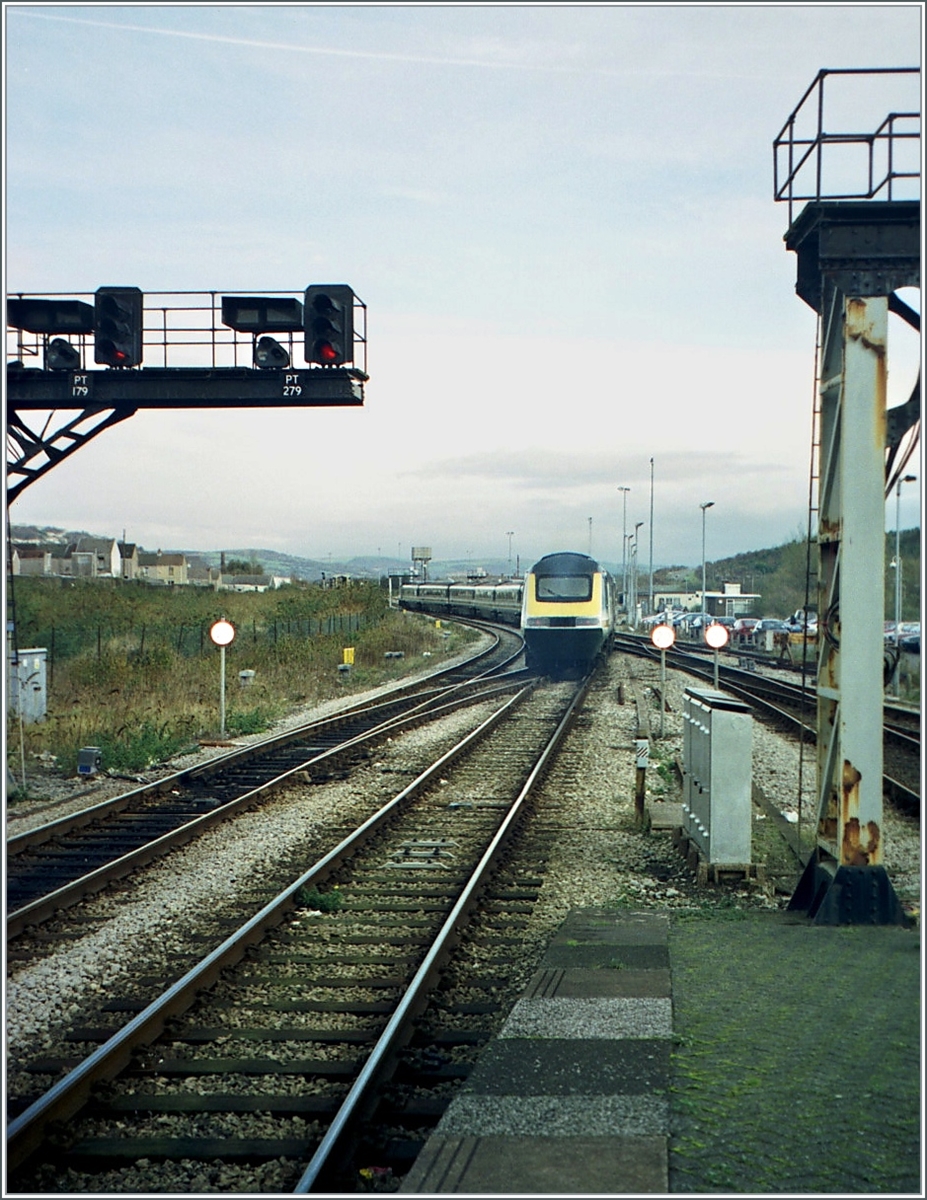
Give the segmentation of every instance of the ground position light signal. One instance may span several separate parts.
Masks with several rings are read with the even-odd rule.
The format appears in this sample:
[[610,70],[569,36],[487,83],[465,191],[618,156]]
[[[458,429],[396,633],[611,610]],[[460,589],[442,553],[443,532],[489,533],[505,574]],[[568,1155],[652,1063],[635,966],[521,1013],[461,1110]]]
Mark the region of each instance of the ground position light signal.
[[115,367],[133,367],[141,364],[143,353],[143,292],[137,287],[102,287],[95,292],[94,314],[95,362]]
[[353,311],[354,295],[350,285],[311,285],[306,289],[304,309],[305,321],[305,357],[307,362],[330,366],[340,366],[353,360]]

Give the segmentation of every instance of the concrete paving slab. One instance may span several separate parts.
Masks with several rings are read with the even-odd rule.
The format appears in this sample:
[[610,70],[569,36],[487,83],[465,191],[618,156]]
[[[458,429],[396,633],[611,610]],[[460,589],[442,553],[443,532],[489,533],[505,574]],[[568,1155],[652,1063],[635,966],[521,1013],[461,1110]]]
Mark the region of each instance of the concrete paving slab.
[[597,968],[552,968],[539,970],[532,978],[525,992],[525,999],[545,997],[595,997],[616,996],[639,997],[671,997],[671,976],[669,971],[660,969],[640,970]]
[[589,998],[553,997],[536,999],[522,999],[517,1002],[499,1033],[500,1038],[584,1038],[589,1039],[668,1038],[672,1037],[672,1004],[669,998],[594,997]]
[[668,1098],[649,1095],[580,1095],[573,1096],[459,1096],[442,1118],[436,1130],[437,1135],[464,1133],[480,1136],[498,1135],[566,1138],[578,1135],[625,1136],[657,1136],[666,1132],[668,1119]]
[[550,944],[555,946],[574,941],[604,943],[623,946],[630,945],[665,944],[668,935],[669,921],[666,916],[655,914],[619,914],[615,911],[600,910],[589,915],[584,913],[568,916]]
[[665,1089],[668,1077],[671,1043],[665,1039],[647,1039],[612,1041],[504,1038],[495,1040],[484,1052],[464,1087],[464,1092],[528,1097],[540,1095],[639,1094]]
[[669,969],[670,964],[668,948],[664,945],[645,944],[641,945],[585,942],[581,943],[577,941],[572,944],[556,943],[550,945],[545,955],[544,965],[549,967],[578,968],[601,968],[639,970]]
[[518,1180],[513,1190],[520,1194],[574,1194],[665,1193],[667,1175],[665,1138],[655,1137],[626,1138],[580,1136],[553,1140],[530,1137],[462,1137],[433,1137],[402,1184],[400,1192],[498,1194],[500,1180]]

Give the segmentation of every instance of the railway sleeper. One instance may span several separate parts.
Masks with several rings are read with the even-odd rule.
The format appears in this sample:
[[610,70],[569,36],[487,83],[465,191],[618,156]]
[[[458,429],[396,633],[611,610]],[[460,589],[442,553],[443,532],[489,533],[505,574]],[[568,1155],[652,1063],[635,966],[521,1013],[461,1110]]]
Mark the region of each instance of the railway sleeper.
[[68,1150],[64,1165],[72,1169],[97,1173],[132,1164],[144,1159],[152,1161],[179,1161],[183,1160],[257,1163],[282,1158],[304,1161],[314,1153],[320,1139],[316,1138],[201,1138],[139,1137],[135,1138],[98,1138],[81,1140]]

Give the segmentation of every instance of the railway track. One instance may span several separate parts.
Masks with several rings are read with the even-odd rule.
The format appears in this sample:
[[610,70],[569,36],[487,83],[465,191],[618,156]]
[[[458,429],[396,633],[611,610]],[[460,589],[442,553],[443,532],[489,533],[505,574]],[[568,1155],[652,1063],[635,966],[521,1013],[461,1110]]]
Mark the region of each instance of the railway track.
[[277,896],[160,996],[150,997],[141,986],[107,1005],[114,1027],[72,1031],[79,1060],[34,1061],[25,1073],[47,1091],[11,1098],[7,1156],[17,1191],[48,1190],[51,1179],[68,1179],[79,1190],[133,1190],[118,1180],[138,1160],[163,1162],[168,1173],[219,1158],[235,1167],[229,1191],[359,1191],[359,1171],[381,1169],[419,1144],[423,1128],[436,1120],[486,1035],[480,1022],[505,1000],[505,945],[477,969],[447,967],[462,935],[472,938],[471,915],[506,926],[536,895],[532,864],[498,876],[500,858],[582,702],[588,680],[581,685],[527,686]]
[[[813,742],[816,735],[815,715],[816,696],[813,684],[801,685],[759,674],[755,671],[719,664],[719,680],[726,689],[785,725],[792,732]],[[886,703],[884,721],[885,794],[904,811],[916,813],[920,811],[920,741],[918,722],[912,721],[910,711]],[[671,649],[666,656],[668,664],[713,682],[714,667],[705,654]],[[660,655],[647,638],[623,634],[615,636],[615,649],[650,659],[659,659]]]
[[520,675],[508,669],[521,652],[521,639],[509,630],[493,629],[494,643],[466,663],[434,674],[428,681],[396,689],[384,700],[354,706],[326,719],[313,722],[219,757],[205,766],[190,768],[7,840],[7,941],[72,905],[265,798],[297,776],[319,782],[346,771],[379,740],[461,705],[474,703],[495,689],[517,687]]

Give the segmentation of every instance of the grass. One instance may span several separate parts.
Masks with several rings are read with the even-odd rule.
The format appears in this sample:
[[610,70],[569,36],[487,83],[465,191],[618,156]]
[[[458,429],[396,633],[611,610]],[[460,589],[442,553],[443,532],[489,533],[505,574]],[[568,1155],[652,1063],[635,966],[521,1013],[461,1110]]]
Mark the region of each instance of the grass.
[[[150,588],[143,615],[148,631],[144,644],[127,646],[124,634],[112,633],[79,652],[57,660],[49,683],[46,721],[23,727],[28,792],[29,765],[39,758],[68,775],[75,775],[79,748],[92,745],[101,748],[103,770],[135,774],[219,733],[219,652],[210,643],[203,655],[186,653],[176,636],[157,640],[151,631],[173,614],[173,593]],[[428,618],[389,609],[372,584],[368,589],[348,588],[341,599],[346,612],[363,611],[366,625],[349,633],[313,634],[283,632],[279,608],[285,600],[293,615],[301,602],[304,613],[319,597],[279,597],[271,593],[245,595],[249,608],[238,613],[240,635],[226,651],[226,732],[230,737],[263,732],[295,706],[317,703],[338,695],[365,690],[428,665],[427,653],[436,661],[457,653],[474,635],[465,627],[453,626],[438,630]],[[78,616],[85,621],[93,589],[57,589],[53,596],[41,595],[43,619],[62,629]],[[10,715],[7,730],[8,764],[22,791],[19,719]],[[253,629],[277,620],[276,637],[250,636],[249,614]],[[338,672],[346,645],[355,648],[354,665],[349,673]],[[97,591],[101,623],[113,616],[106,606],[108,587]],[[245,687],[239,683],[239,671],[254,671],[253,681]],[[405,657],[385,659],[386,651],[401,651]],[[338,592],[324,594],[327,605]],[[187,621],[198,615],[185,609]],[[118,592],[109,599],[124,603]]]

